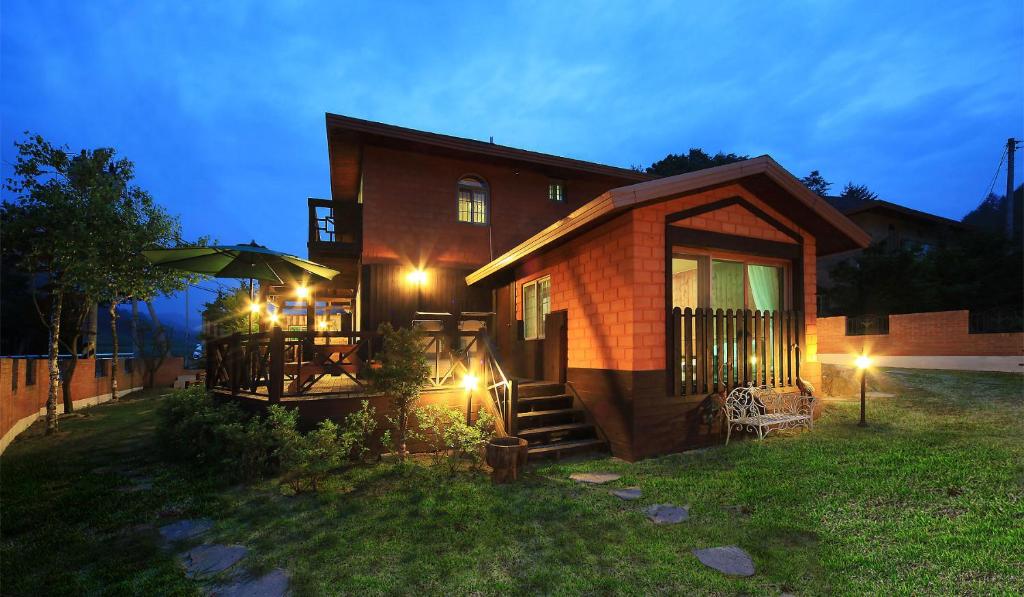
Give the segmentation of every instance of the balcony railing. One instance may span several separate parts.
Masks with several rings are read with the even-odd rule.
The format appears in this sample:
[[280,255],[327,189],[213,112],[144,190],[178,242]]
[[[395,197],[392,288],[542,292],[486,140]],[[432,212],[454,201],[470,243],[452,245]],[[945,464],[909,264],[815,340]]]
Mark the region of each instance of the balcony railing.
[[[288,331],[276,327],[273,331],[250,334],[237,334],[207,341],[207,388],[221,393],[263,399],[275,404],[285,398],[368,395],[377,393],[369,378],[368,371],[375,353],[379,351],[382,338],[378,332]],[[423,347],[430,371],[423,389],[460,389],[467,374],[477,377],[476,391],[487,397],[499,423],[499,433],[504,434],[512,428],[516,411],[517,387],[515,381],[507,378],[497,361],[492,344],[484,331],[460,332],[454,335],[443,332],[422,332]]]
[[800,343],[803,337],[801,312],[795,311],[717,310],[698,308],[677,308],[670,313],[671,335],[669,342],[670,359],[672,364],[672,391],[674,395],[706,395],[749,384],[776,387],[794,387],[800,374]]

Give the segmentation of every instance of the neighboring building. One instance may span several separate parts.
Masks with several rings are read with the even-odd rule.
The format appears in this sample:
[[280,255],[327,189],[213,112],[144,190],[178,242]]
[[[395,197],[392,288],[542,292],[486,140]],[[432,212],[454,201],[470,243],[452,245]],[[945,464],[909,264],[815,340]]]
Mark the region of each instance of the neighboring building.
[[[902,249],[919,249],[925,251],[943,244],[951,234],[965,227],[960,222],[886,201],[880,200],[867,200],[834,196],[827,197],[826,201],[849,218],[870,236],[872,244],[882,243],[890,252]],[[857,257],[863,249],[854,249],[825,257],[818,261],[818,283],[822,290],[819,307],[819,314],[837,315],[841,313],[832,313],[826,290],[830,287],[830,272],[840,262]]]

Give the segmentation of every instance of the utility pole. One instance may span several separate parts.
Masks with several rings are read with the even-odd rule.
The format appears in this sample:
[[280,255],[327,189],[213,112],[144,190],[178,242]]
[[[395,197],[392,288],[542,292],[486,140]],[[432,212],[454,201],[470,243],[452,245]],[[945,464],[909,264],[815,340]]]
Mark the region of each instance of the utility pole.
[[1007,142],[1007,171],[1006,194],[1006,220],[1005,225],[1007,238],[1013,239],[1014,229],[1014,156],[1017,140],[1011,137]]

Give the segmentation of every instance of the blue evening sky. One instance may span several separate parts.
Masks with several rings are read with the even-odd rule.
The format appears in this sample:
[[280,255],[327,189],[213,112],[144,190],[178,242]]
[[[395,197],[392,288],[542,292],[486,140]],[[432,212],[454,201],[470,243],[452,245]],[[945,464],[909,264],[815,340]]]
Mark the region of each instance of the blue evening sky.
[[[27,129],[73,147],[113,146],[136,162],[138,182],[181,218],[187,236],[211,235],[224,244],[256,240],[276,249],[305,256],[307,196],[329,197],[325,111],[466,137],[621,166],[642,165],[691,147],[772,156],[798,177],[817,168],[839,188],[849,180],[868,185],[883,198],[957,219],[978,204],[989,187],[1007,137],[1024,137],[1024,18],[1021,1],[797,2],[383,2],[4,1],[0,11],[2,78],[0,140],[4,176],[9,174],[13,139]],[[184,304],[179,297],[159,302],[168,319],[179,319]],[[210,295],[193,290],[193,306]]]

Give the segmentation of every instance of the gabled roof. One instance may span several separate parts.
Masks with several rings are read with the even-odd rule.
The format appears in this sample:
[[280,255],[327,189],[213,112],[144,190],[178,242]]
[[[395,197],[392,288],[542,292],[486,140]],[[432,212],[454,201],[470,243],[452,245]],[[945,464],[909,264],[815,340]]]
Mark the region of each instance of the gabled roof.
[[908,217],[927,221],[931,223],[947,225],[960,228],[965,226],[961,222],[880,199],[865,199],[836,196],[830,196],[825,199],[834,207],[847,216],[874,210],[889,211],[898,213]]
[[358,185],[356,172],[361,158],[360,147],[366,143],[382,146],[471,159],[485,159],[499,163],[538,166],[552,175],[566,177],[584,175],[609,179],[622,183],[649,180],[653,177],[633,170],[511,147],[489,142],[429,132],[335,114],[326,113],[326,125],[332,165],[332,188],[345,193],[354,193]]
[[711,187],[740,181],[767,203],[799,226],[814,233],[819,255],[869,246],[870,238],[863,230],[819,196],[809,189],[768,155],[755,158],[689,173],[639,183],[610,190],[539,232],[468,276],[465,281],[471,285],[518,264],[540,251],[557,245],[635,207],[669,199]]

